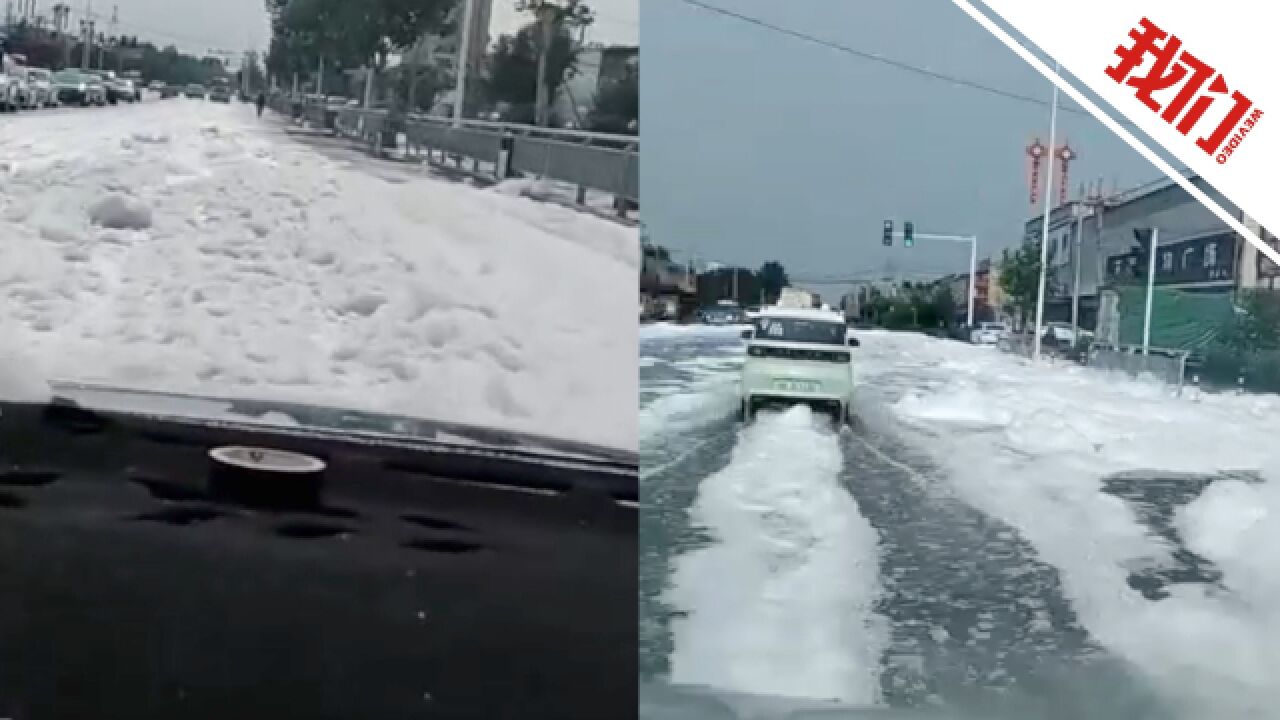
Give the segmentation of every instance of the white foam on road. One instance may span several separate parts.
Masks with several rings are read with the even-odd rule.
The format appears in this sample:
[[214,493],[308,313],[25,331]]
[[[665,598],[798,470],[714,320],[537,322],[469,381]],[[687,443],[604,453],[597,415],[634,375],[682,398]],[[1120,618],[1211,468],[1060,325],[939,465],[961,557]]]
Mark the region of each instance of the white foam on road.
[[685,325],[663,322],[640,325],[639,336],[641,340],[646,340],[670,338],[733,338],[740,337],[743,330],[750,329],[751,325],[723,325],[719,326],[695,324]]
[[33,113],[4,119],[0,133],[0,333],[48,378],[188,393],[327,404],[549,435],[635,450],[637,446],[636,375],[637,337],[630,323],[635,299],[620,289],[635,285],[639,264],[638,231],[562,207],[452,183],[366,160],[338,161],[282,135],[273,122],[257,119],[251,107],[174,99],[114,108]]
[[[1273,437],[1280,426],[1280,398],[1273,396],[1201,396],[1198,401],[1176,397],[1160,386],[1112,378],[1084,367],[1038,365],[1006,354],[911,334],[867,333],[860,352],[860,381],[886,397],[904,438],[929,454],[952,486],[968,502],[1015,527],[1061,575],[1065,592],[1089,634],[1112,652],[1132,662],[1187,707],[1210,708],[1233,717],[1280,703],[1280,692],[1271,669],[1280,665],[1280,625],[1274,601],[1280,560],[1280,532],[1273,515],[1258,516],[1258,507],[1279,512],[1280,448]],[[1172,598],[1149,601],[1126,583],[1133,567],[1174,563],[1168,543],[1148,530],[1125,501],[1102,491],[1104,477],[1130,471],[1207,474],[1246,470],[1267,479],[1265,485],[1213,488],[1182,518],[1191,545],[1225,569],[1226,594],[1204,584],[1171,585]]]
[[888,641],[888,626],[873,610],[880,591],[878,576],[878,537],[838,478],[843,465],[838,437],[804,406],[779,414],[764,413],[743,431],[727,467],[702,481],[690,521],[709,535],[709,544],[676,558],[667,600],[680,615],[672,620],[671,681],[766,695],[831,699],[870,704],[879,701],[879,662]]

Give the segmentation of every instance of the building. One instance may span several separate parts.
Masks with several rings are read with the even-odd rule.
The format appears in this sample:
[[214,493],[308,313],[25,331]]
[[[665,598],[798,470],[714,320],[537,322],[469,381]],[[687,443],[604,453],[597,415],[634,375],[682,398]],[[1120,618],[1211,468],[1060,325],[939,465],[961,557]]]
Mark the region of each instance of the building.
[[975,308],[989,308],[994,315],[999,315],[1004,305],[1004,295],[999,280],[1000,271],[998,262],[990,259],[985,259],[978,264],[976,271],[977,277],[975,291]]
[[[1162,291],[1229,296],[1241,288],[1275,287],[1280,272],[1258,251],[1176,183],[1166,179],[1108,198],[1105,203],[1069,203],[1054,209],[1050,214],[1045,309],[1045,321],[1071,322],[1072,293],[1078,284],[1080,326],[1096,329],[1102,297],[1127,287],[1145,286],[1149,259],[1146,229],[1158,228],[1154,286]],[[1266,232],[1197,175],[1189,180],[1219,205],[1261,234]],[[1024,240],[1037,243],[1044,223],[1042,215],[1026,222]]]

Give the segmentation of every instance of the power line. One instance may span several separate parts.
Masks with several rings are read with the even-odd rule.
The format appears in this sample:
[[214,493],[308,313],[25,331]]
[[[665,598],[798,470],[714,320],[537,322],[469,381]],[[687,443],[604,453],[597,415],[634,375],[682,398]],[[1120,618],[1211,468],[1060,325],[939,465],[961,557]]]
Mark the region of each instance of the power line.
[[[863,59],[876,62],[923,76],[1018,101],[1048,107],[1051,101],[999,88],[976,81],[950,75],[867,51],[861,50],[800,31],[784,27],[757,17],[734,11],[699,0],[680,0],[688,5],[788,36]],[[1088,116],[1086,110],[1059,102],[1059,110]]]

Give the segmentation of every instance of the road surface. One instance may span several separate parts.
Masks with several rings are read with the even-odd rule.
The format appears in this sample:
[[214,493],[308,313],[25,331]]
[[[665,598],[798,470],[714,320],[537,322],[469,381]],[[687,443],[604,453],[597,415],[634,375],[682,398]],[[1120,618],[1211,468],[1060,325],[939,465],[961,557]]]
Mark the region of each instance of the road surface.
[[1273,717],[1277,690],[1268,670],[1280,657],[1280,614],[1273,603],[1280,503],[1280,454],[1269,438],[1280,424],[1280,397],[1170,395],[1165,389],[1076,367],[1035,365],[998,351],[915,335],[867,332],[858,351],[858,426],[838,432],[803,408],[763,416],[745,429],[733,420],[743,347],[736,330],[654,326],[641,331],[641,445],[642,472],[641,663],[644,678],[768,695],[835,699],[856,704],[987,709],[995,717],[1189,717]]
[[0,329],[6,338],[1,377],[35,369],[48,378],[201,394],[284,400],[387,412],[535,433],[626,449],[635,448],[635,381],[617,368],[634,365],[636,336],[622,320],[633,315],[634,299],[618,290],[636,283],[638,231],[571,209],[440,179],[288,136],[278,119],[256,117],[252,104],[153,99],[138,105],[34,112],[0,118]]

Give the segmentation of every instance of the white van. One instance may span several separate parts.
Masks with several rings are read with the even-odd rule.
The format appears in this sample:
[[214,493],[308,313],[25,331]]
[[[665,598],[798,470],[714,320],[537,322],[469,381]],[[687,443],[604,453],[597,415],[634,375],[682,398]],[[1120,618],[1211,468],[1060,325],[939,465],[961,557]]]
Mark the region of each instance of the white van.
[[796,308],[764,307],[751,329],[742,331],[747,343],[747,356],[743,366],[741,384],[741,410],[744,420],[750,420],[761,407],[807,404],[819,412],[829,414],[839,423],[848,423],[854,388],[852,350],[860,345],[851,335],[841,317],[829,311]]

